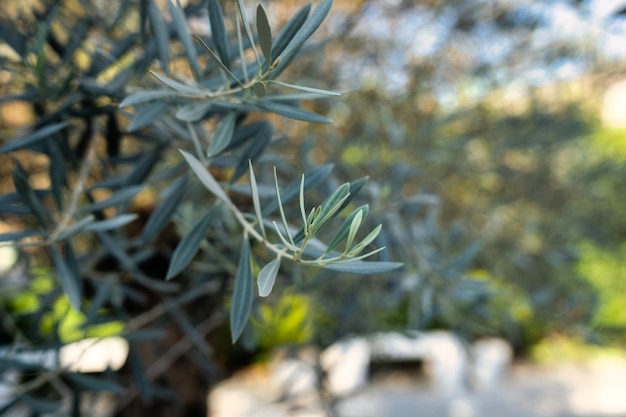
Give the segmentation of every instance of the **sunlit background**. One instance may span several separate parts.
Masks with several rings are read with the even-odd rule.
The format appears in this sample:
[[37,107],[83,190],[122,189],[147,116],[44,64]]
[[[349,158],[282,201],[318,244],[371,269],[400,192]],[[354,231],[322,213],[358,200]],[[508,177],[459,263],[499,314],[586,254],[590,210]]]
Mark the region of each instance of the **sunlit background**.
[[[403,236],[405,222],[419,218],[424,228],[413,231],[424,239],[401,252],[406,270],[397,280],[332,281],[327,278],[307,289],[286,287],[273,303],[260,305],[254,326],[259,344],[249,371],[231,382],[213,402],[226,408],[215,411],[215,416],[262,415],[263,400],[239,411],[227,408],[267,383],[267,368],[284,346],[324,348],[347,337],[411,330],[455,332],[467,347],[479,340],[505,340],[515,361],[501,365],[512,382],[484,395],[459,394],[458,403],[424,394],[424,381],[406,380],[407,370],[401,370],[343,408],[344,415],[401,416],[625,416],[626,346],[626,3],[622,0],[337,0],[326,23],[284,78],[304,85],[341,91],[343,96],[303,105],[333,119],[333,125],[323,126],[275,120],[287,137],[272,151],[289,157],[307,171],[313,164],[334,163],[341,181],[369,175],[370,216],[379,217],[389,235]],[[69,346],[83,338],[119,335],[128,323],[116,322],[84,329],[85,315],[69,313],[69,303],[61,296],[42,320],[42,333],[60,329],[61,341]],[[49,268],[37,265],[26,288],[0,298],[5,308],[25,313],[37,310],[40,298],[54,290]],[[32,110],[19,101],[0,105],[0,134],[7,138],[33,120]],[[409,359],[420,364],[419,375],[437,379],[437,348],[417,348]],[[280,27],[301,5],[301,1],[263,1],[273,24]],[[0,255],[2,277],[20,259],[4,248]],[[0,67],[1,94],[11,94],[12,74]],[[11,1],[6,13],[29,11],[27,3]],[[197,33],[209,33],[200,12],[192,23]],[[305,414],[268,408],[273,415],[296,416]],[[16,226],[0,220],[0,233],[14,231]],[[129,349],[120,338],[117,345],[124,359]],[[501,410],[521,404],[525,405],[510,415]],[[0,44],[1,56],[12,56],[7,45]],[[0,188],[10,188],[8,175]],[[440,409],[434,401],[449,401]]]

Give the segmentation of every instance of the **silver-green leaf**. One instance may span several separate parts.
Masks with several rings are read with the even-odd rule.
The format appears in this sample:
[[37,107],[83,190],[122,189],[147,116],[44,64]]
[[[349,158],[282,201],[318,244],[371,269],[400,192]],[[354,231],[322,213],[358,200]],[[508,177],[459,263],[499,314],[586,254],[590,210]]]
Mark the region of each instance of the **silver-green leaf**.
[[193,228],[190,233],[185,236],[174,251],[166,276],[167,280],[172,279],[186,268],[195,256],[199,249],[201,242],[205,238],[209,228],[211,225],[215,216],[216,211],[216,207],[212,207],[204,216]]
[[235,343],[241,335],[248,321],[251,312],[254,297],[253,286],[253,279],[250,255],[250,244],[248,238],[244,237],[242,244],[238,266],[231,308],[230,326],[232,342]]
[[228,39],[224,23],[224,17],[219,0],[208,0],[208,13],[210,25],[213,44],[222,63],[228,68],[230,68],[230,60],[228,48]]
[[58,277],[62,288],[69,300],[70,304],[75,311],[80,311],[81,299],[82,294],[81,287],[79,283],[80,277],[75,276],[71,269],[66,262],[57,247],[53,245],[50,248]]
[[274,285],[276,277],[279,271],[282,258],[278,257],[263,267],[259,274],[257,281],[259,296],[264,297],[270,295]]
[[230,111],[221,121],[212,138],[207,151],[207,156],[210,157],[217,155],[223,151],[230,143],[234,133],[236,121],[237,113],[236,111]]
[[263,54],[266,60],[266,65],[271,65],[272,43],[272,34],[271,29],[267,15],[262,5],[258,4],[256,12],[256,21],[260,47]]
[[199,160],[189,153],[182,150],[180,151],[192,170],[207,189],[224,202],[230,203],[230,200],[224,191],[207,169]]

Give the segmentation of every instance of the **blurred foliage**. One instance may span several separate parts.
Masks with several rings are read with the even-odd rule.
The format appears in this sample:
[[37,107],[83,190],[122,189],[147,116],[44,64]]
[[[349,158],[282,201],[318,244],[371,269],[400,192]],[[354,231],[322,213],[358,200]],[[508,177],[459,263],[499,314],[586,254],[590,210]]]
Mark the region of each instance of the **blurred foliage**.
[[[348,334],[387,330],[447,328],[471,339],[491,335],[504,336],[522,351],[549,334],[571,334],[620,344],[624,320],[619,312],[624,229],[623,131],[601,125],[598,93],[617,78],[621,69],[582,38],[550,35],[564,10],[583,20],[593,14],[586,2],[339,1],[323,26],[332,1],[299,7],[293,2],[268,2],[253,9],[243,2],[191,1],[179,5],[151,0],[106,2],[69,0],[12,8],[0,16],[1,241],[19,250],[18,263],[3,279],[0,341],[14,356],[0,359],[1,371],[26,369],[7,408],[22,406],[35,410],[68,410],[80,415],[83,391],[111,391],[117,395],[117,415],[204,413],[206,389],[263,350],[279,345],[314,343],[324,346]],[[125,368],[82,379],[74,373],[21,361],[18,354],[58,349],[76,338],[117,333],[131,344]]]
[[[478,299],[465,310],[455,291],[439,282],[444,273],[430,274],[422,254],[399,254],[419,283],[413,296],[404,295],[405,315],[391,315],[393,323],[461,329],[468,337],[493,333],[507,336],[520,350],[555,332],[624,345],[615,328],[608,339],[603,338],[608,328],[594,325],[608,316],[617,321],[621,315],[607,312],[607,306],[619,304],[621,275],[616,265],[621,265],[624,224],[623,128],[606,126],[600,118],[606,104],[604,92],[622,79],[623,61],[607,49],[622,39],[623,20],[591,2],[468,3],[451,0],[444,2],[365,2],[356,20],[346,11],[335,27],[341,41],[330,44],[327,63],[308,62],[298,68],[303,80],[325,72],[338,89],[348,86],[351,105],[318,103],[316,109],[326,109],[337,124],[304,132],[296,126],[292,130],[304,138],[325,135],[332,139],[316,152],[319,159],[335,161],[347,173],[392,178],[380,187],[383,204],[372,209],[382,215],[397,210],[406,217],[417,212],[403,208],[403,201],[416,195],[440,197],[430,218],[439,217],[442,226],[456,229],[466,244],[477,239],[482,246],[467,274],[486,285],[489,301]],[[444,247],[443,256],[432,260],[436,267],[455,251],[436,239],[425,253]],[[362,312],[381,303],[377,300],[360,300]],[[385,223],[394,235],[398,229]],[[444,294],[443,300],[428,294]],[[576,34],[566,28],[577,26]]]

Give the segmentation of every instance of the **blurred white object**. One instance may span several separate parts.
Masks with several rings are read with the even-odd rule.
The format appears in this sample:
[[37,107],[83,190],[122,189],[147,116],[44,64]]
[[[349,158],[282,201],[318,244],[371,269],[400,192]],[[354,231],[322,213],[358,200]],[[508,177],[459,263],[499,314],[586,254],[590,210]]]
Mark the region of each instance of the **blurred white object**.
[[88,338],[63,346],[59,352],[59,364],[61,368],[66,368],[71,371],[88,373],[97,372],[103,372],[108,368],[115,371],[120,369],[124,364],[127,358],[129,350],[129,346],[127,341],[120,337],[108,337],[104,338]]
[[367,385],[369,364],[371,359],[370,343],[364,338],[352,338],[335,343],[326,349],[321,355],[320,360],[322,368],[327,372],[327,377],[328,389],[333,395],[340,396],[345,396]]
[[513,351],[509,343],[502,339],[496,338],[486,338],[475,341],[471,348],[471,366],[470,377],[473,389],[479,391],[488,391],[498,387],[512,364],[513,358]]
[[468,355],[465,347],[459,338],[451,332],[441,331],[433,331],[431,332],[397,333],[388,333],[378,334],[373,337],[372,346],[373,355],[378,359],[397,360],[420,360],[425,362],[425,367],[431,377],[433,385],[437,391],[447,396],[452,396],[465,391],[466,374],[468,369]]

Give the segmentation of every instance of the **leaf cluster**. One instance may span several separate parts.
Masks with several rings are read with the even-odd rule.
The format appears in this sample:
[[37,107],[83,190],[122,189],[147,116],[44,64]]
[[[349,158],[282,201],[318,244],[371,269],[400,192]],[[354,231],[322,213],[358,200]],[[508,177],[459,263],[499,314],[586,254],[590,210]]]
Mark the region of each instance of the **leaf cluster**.
[[[15,387],[13,401],[5,404],[2,412],[24,403],[36,412],[66,411],[69,403],[79,415],[82,391],[111,391],[119,395],[121,408],[137,399],[147,403],[164,394],[157,381],[181,356],[205,370],[214,366],[208,337],[229,322],[232,342],[245,335],[258,300],[254,290],[255,278],[260,297],[268,297],[281,278],[286,286],[296,264],[339,273],[368,274],[399,269],[401,262],[363,260],[380,252],[381,225],[370,227],[367,203],[354,208],[353,201],[366,180],[349,181],[329,191],[312,209],[304,203],[320,192],[321,185],[333,183],[332,166],[312,167],[290,176],[290,163],[271,151],[279,140],[266,113],[306,122],[328,122],[328,118],[300,107],[301,100],[334,97],[340,93],[277,80],[328,15],[332,0],[302,7],[278,32],[260,4],[256,9],[255,24],[251,24],[242,0],[223,8],[218,0],[183,7],[168,1],[169,20],[165,18],[153,0],[123,1],[112,16],[75,3],[51,2],[37,17],[34,25],[1,26],[0,39],[16,53],[1,58],[11,75],[12,84],[3,86],[2,105],[24,100],[33,110],[33,122],[1,140],[0,155],[10,168],[10,183],[2,182],[0,218],[11,230],[0,235],[0,243],[17,251],[27,264],[40,265],[55,284],[50,290],[33,292],[31,307],[21,310],[10,301],[16,292],[31,291],[28,274],[0,300],[7,319],[1,323],[0,342],[13,353],[1,357],[4,369],[28,369],[33,379]],[[63,330],[72,316],[77,330],[85,335],[101,324],[119,323],[130,346],[128,374],[109,372],[95,376],[79,374],[60,367],[25,363],[19,352],[49,349],[57,353],[68,340]],[[192,15],[207,15],[208,35],[192,33],[187,22]],[[68,302],[65,314],[51,314],[60,299]],[[177,345],[168,344],[170,334],[184,334]],[[328,240],[324,234],[336,222],[340,226]],[[280,187],[281,172],[291,178],[287,187]],[[50,330],[41,323],[54,322]],[[163,358],[150,363],[148,357]]]

